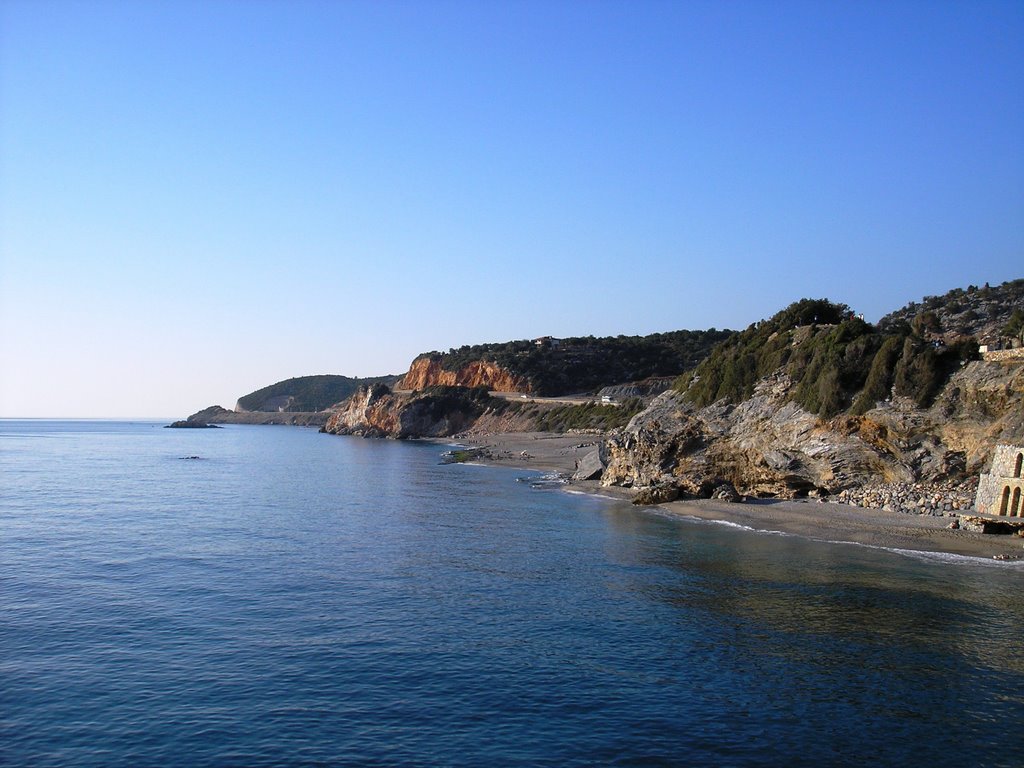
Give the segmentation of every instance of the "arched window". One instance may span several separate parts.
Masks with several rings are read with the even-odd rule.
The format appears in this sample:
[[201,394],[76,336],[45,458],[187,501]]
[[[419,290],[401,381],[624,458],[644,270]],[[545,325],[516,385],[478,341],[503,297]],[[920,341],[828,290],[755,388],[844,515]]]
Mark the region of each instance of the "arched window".
[[1022,473],[1022,465],[1024,465],[1024,453],[1019,453],[1016,458],[1014,473],[1014,478],[1020,478]]
[[1014,489],[1013,493],[1010,516],[1020,516],[1024,515],[1024,510],[1020,510],[1021,490],[1019,487]]
[[998,515],[1002,516],[1007,514],[1010,495],[1010,489],[1007,485],[1002,493],[1000,507],[998,513]]

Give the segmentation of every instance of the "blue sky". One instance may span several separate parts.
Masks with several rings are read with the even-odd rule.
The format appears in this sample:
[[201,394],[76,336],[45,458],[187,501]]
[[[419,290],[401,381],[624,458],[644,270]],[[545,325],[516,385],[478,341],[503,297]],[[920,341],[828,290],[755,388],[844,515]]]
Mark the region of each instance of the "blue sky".
[[371,375],[404,371],[416,353],[471,343],[543,336],[642,334],[683,328],[743,327],[804,296],[848,302],[870,320],[928,294],[1024,276],[1024,6],[1018,2],[240,2],[63,2],[4,0],[0,16],[0,416],[181,416],[290,376],[320,373]]

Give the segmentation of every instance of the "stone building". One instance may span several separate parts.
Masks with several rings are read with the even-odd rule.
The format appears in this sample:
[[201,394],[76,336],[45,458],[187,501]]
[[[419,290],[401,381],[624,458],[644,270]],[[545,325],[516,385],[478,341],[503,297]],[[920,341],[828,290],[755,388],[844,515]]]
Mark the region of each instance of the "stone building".
[[981,475],[975,503],[975,508],[979,513],[996,516],[1024,517],[1024,478],[1021,473],[1024,468],[1024,447],[1008,445],[1001,445],[996,447],[990,473]]

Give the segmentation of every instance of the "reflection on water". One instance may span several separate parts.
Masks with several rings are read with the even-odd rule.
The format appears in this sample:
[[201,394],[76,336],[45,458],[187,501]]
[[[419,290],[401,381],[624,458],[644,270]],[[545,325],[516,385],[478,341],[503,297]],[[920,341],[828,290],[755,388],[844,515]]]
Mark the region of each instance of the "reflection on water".
[[715,614],[744,616],[752,624],[791,634],[821,634],[836,638],[855,638],[884,645],[894,639],[933,652],[951,652],[970,658],[973,663],[993,664],[1019,673],[1024,672],[1024,655],[1007,651],[1024,648],[1019,617],[1024,615],[1024,574],[1017,568],[983,562],[945,564],[855,545],[824,543],[789,535],[754,532],[688,519],[668,519],[660,514],[616,506],[604,516],[630,550],[614,553],[619,558],[633,558],[649,567],[671,569],[673,578],[636,585],[648,595],[686,610],[697,610]]

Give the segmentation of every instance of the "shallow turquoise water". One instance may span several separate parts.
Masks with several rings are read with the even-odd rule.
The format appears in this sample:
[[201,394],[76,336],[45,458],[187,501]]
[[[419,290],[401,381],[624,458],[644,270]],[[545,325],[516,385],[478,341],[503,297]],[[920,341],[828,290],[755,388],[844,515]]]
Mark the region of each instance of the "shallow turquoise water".
[[4,421],[0,434],[0,763],[14,765],[865,765],[1024,765],[1018,734],[1024,711],[1024,569],[990,562],[936,559],[750,532],[674,518],[603,499],[532,489],[511,470],[438,464],[438,446],[334,437],[299,428],[234,426],[219,430],[166,430],[150,423]]

